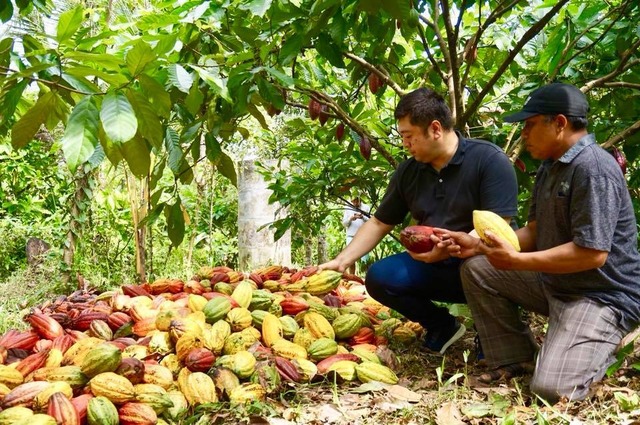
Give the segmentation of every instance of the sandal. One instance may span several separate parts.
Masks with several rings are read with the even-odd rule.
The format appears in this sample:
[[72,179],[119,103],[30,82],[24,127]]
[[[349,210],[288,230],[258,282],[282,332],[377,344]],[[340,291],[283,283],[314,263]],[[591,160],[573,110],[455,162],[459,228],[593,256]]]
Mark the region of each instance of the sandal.
[[533,362],[523,362],[521,363],[515,363],[499,367],[485,373],[481,374],[478,378],[479,381],[486,384],[501,380],[508,380],[514,377],[522,376],[534,372],[534,366]]

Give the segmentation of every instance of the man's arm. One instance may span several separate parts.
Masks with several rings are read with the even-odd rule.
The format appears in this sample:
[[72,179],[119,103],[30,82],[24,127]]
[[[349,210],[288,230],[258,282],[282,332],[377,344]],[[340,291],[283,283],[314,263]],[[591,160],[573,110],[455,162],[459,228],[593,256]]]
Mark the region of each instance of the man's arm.
[[319,266],[322,269],[331,269],[343,272],[365,254],[373,249],[395,226],[386,224],[371,216],[371,219],[365,222],[360,228],[349,245],[348,245],[332,260]]

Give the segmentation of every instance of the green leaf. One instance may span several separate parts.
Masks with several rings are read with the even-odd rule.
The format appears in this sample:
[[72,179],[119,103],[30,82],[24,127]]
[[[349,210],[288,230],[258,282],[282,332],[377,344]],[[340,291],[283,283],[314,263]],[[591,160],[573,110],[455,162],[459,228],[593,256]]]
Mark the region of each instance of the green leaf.
[[180,199],[178,198],[177,202],[172,205],[167,205],[165,209],[165,215],[167,223],[167,232],[170,240],[175,248],[177,247],[182,243],[185,232],[185,220]]
[[199,86],[199,79],[195,79],[192,87],[184,102],[187,109],[191,115],[195,116],[200,109],[204,100],[204,96]]
[[291,64],[295,58],[299,55],[306,38],[299,34],[294,34],[286,39],[280,51],[280,55],[279,62],[284,66]]
[[263,17],[264,15],[271,6],[272,0],[249,0],[240,5],[239,9],[243,10],[247,10],[260,17]]
[[148,177],[150,170],[150,153],[146,143],[142,138],[138,136],[120,145],[120,152],[127,163],[132,173],[139,178]]
[[193,77],[182,65],[178,64],[173,64],[169,66],[169,79],[172,85],[184,93],[188,93],[193,83]]
[[141,74],[138,78],[144,94],[149,100],[157,114],[162,117],[169,118],[172,106],[172,102],[169,93],[165,90],[164,86],[154,79],[145,74]]
[[165,134],[165,146],[168,153],[168,163],[169,167],[174,174],[174,175],[178,175],[180,172],[180,167],[183,157],[183,153],[180,146],[180,142],[178,133],[172,128],[168,127]]
[[17,149],[24,147],[28,142],[32,140],[42,124],[46,122],[49,114],[53,111],[56,101],[56,95],[52,92],[47,92],[39,98],[35,105],[28,110],[12,127],[11,136],[12,146]]
[[1,1],[0,4],[0,20],[4,23],[8,22],[12,17],[13,15],[13,6],[11,1]]
[[28,84],[28,79],[23,79],[19,81],[14,80],[5,84],[0,96],[0,109],[2,112],[2,123],[7,122],[14,115],[16,108],[22,97],[24,91]]
[[154,62],[157,58],[150,46],[142,40],[138,40],[134,45],[132,49],[127,53],[126,60],[127,67],[131,74],[135,76],[143,72],[148,66]]
[[10,38],[5,38],[0,41],[0,66],[4,67],[8,67],[10,62],[11,53],[13,49],[13,40]]
[[315,45],[316,49],[320,55],[327,59],[332,65],[338,68],[347,68],[343,60],[341,51],[335,43],[328,36],[324,34],[320,34],[317,41]]
[[99,125],[99,112],[95,104],[92,96],[86,96],[73,108],[65,129],[65,132],[61,140],[61,144],[65,159],[70,170],[74,173],[77,168],[91,157],[98,142],[97,137]]
[[394,18],[400,20],[408,20],[410,16],[410,12],[411,8],[410,6],[410,2],[406,1],[388,0],[382,0],[382,8],[390,14]]
[[230,181],[233,185],[233,186],[237,187],[237,176],[234,163],[232,159],[225,153],[221,151],[220,160],[217,165],[218,171]]
[[225,84],[219,76],[213,74],[207,70],[198,66],[194,65],[190,65],[192,69],[196,71],[202,80],[207,83],[214,93],[220,96],[228,102],[232,103],[233,101]]
[[61,14],[58,21],[57,32],[57,40],[59,44],[64,44],[71,39],[83,22],[84,9],[82,6],[78,6]]
[[120,93],[111,92],[106,95],[103,101],[100,113],[100,117],[104,129],[109,139],[117,143],[123,143],[131,139],[135,136],[138,126],[138,122],[132,107],[126,96]]
[[122,61],[114,55],[102,53],[91,53],[75,51],[68,51],[63,55],[67,59],[72,59],[85,66],[99,66],[111,71],[117,72],[121,72]]
[[280,71],[274,68],[270,67],[264,67],[265,70],[274,77],[282,84],[286,87],[289,87],[294,85],[295,80],[291,77]]
[[163,134],[163,125],[157,113],[144,95],[130,88],[126,93],[127,97],[133,108],[138,119],[138,123],[141,135],[158,151],[162,150]]
[[247,111],[258,121],[263,129],[268,130],[269,126],[265,119],[264,115],[261,112],[255,105],[251,104],[247,104],[246,107]]

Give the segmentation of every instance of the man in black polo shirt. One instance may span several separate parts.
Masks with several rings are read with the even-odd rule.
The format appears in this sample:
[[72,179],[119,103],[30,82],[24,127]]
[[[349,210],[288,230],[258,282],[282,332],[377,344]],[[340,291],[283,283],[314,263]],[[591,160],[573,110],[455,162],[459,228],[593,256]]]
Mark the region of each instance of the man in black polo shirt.
[[[371,219],[364,223],[348,246],[332,260],[320,267],[343,271],[378,244],[396,225],[402,224],[408,213],[419,224],[468,232],[473,229],[472,211],[478,209],[493,211],[510,222],[517,212],[517,183],[513,166],[500,148],[489,142],[464,138],[453,129],[453,121],[450,110],[442,96],[427,88],[421,88],[404,96],[397,105],[395,115],[404,146],[412,157],[400,164],[391,179],[384,197]],[[459,274],[460,258],[451,258],[445,246],[422,254],[405,251],[380,260],[369,267],[365,282],[370,295],[383,304],[399,312],[409,319],[419,323],[427,330],[423,340],[424,347],[429,350],[442,353],[465,333],[465,327],[452,316],[446,307],[438,306],[432,302],[465,303]]]
[[448,248],[453,255],[463,258],[478,254],[465,262],[461,270],[464,291],[471,309],[490,371],[480,376],[480,380],[487,382],[519,375],[531,370],[538,346],[532,342],[529,327],[520,319],[518,306],[548,316],[548,328],[543,345],[538,353],[531,385],[532,391],[552,403],[563,397],[581,399],[587,396],[590,384],[603,378],[607,368],[615,359],[615,351],[622,338],[640,322],[640,256],[637,249],[637,228],[632,204],[624,175],[614,157],[596,144],[594,136],[586,131],[589,106],[583,93],[573,85],[554,83],[540,88],[533,92],[520,112],[504,119],[509,122],[525,121],[521,137],[533,157],[544,161],[538,171],[527,225],[516,232],[523,252],[517,252],[504,241],[494,236],[490,247],[467,234],[449,233],[455,243]]

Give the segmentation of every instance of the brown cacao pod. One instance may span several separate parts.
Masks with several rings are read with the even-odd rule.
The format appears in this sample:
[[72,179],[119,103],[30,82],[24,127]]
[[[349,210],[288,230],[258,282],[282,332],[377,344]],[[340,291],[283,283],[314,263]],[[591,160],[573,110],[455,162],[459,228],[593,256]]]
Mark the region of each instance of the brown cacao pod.
[[433,233],[433,228],[429,226],[419,225],[412,225],[403,229],[400,234],[400,240],[403,246],[409,251],[419,253],[423,253],[431,251],[434,247],[434,242],[429,238]]

